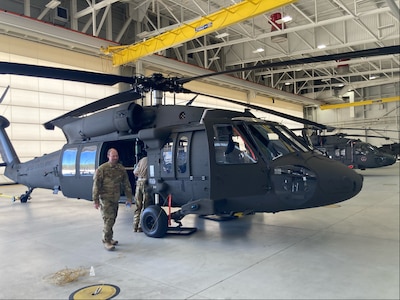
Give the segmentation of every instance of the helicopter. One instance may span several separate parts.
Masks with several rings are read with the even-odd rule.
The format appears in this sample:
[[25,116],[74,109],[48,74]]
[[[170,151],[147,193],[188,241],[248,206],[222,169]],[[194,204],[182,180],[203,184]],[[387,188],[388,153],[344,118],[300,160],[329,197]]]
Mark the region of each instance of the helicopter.
[[[331,134],[321,134],[321,130],[314,128],[311,134],[305,133],[307,130],[302,132],[304,140],[307,140],[310,145],[323,153],[330,158],[343,163],[350,168],[364,170],[368,168],[378,168],[393,165],[396,161],[396,156],[380,149],[370,143],[361,141],[358,136],[367,137],[382,138],[389,139],[381,136],[371,135],[363,135],[339,133]],[[327,130],[332,131],[338,128],[328,127]]]
[[[0,62],[0,74],[14,74],[113,85],[120,82],[131,84],[131,89],[107,97],[78,108],[45,123],[44,127],[49,130],[59,127],[66,137],[66,144],[59,150],[25,162],[20,161],[5,130],[11,124],[4,116],[0,116],[0,153],[3,159],[4,174],[13,181],[26,186],[28,190],[19,197],[22,203],[27,202],[35,188],[49,189],[56,193],[60,191],[68,198],[92,200],[93,176],[98,166],[107,161],[106,154],[110,147],[118,150],[121,163],[127,168],[128,175],[142,153],[147,152],[148,162],[148,181],[152,204],[142,212],[141,223],[143,231],[148,237],[161,238],[167,234],[171,220],[182,226],[181,219],[190,214],[201,216],[231,216],[304,209],[329,205],[350,199],[362,190],[363,177],[342,164],[310,149],[290,130],[282,124],[257,118],[249,109],[254,109],[275,114],[308,125],[326,128],[323,124],[277,112],[269,109],[229,99],[224,100],[233,103],[239,103],[246,107],[243,111],[238,111],[183,105],[162,105],[162,93],[188,93],[199,94],[186,89],[182,85],[205,75],[190,78],[166,77],[157,73],[149,77],[110,75],[83,71],[5,62]],[[154,94],[152,106],[145,106],[138,103],[145,93]],[[311,58],[262,65],[266,67],[277,65],[309,63]],[[365,54],[364,50],[359,53],[351,52],[340,54],[348,57],[357,57]],[[380,49],[372,49],[369,55],[381,55]],[[162,207],[177,208],[174,212],[168,214]],[[328,60],[326,56],[314,57],[311,61]],[[211,76],[229,72],[214,72]],[[337,58],[329,55],[329,60]]]

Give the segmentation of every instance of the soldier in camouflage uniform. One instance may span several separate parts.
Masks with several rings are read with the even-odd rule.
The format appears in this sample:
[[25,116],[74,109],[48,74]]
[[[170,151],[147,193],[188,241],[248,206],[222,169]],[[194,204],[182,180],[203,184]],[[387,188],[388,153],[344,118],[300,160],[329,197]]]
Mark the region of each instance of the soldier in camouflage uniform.
[[147,191],[148,187],[147,164],[147,157],[145,156],[140,159],[134,170],[134,174],[137,179],[136,183],[135,198],[136,208],[134,214],[134,232],[142,232],[140,221],[140,217],[142,212],[149,204],[149,196]]
[[95,208],[98,209],[100,206],[102,217],[104,222],[103,233],[103,241],[104,245],[107,250],[114,250],[116,245],[117,245],[119,241],[113,240],[113,226],[115,223],[118,212],[119,202],[121,190],[121,186],[124,190],[128,203],[132,204],[132,192],[127,173],[123,165],[119,163],[119,156],[117,150],[113,148],[110,148],[107,153],[108,161],[100,166],[96,171],[94,177],[93,189],[92,194]]

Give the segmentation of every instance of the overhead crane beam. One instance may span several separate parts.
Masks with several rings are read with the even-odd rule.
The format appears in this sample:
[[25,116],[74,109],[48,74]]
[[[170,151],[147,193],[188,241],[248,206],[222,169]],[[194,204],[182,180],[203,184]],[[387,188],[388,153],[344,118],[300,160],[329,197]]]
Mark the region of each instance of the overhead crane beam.
[[183,25],[159,35],[148,39],[148,40],[131,45],[123,46],[112,46],[100,49],[105,53],[112,56],[113,66],[120,66],[135,61],[140,58],[172,47],[208,34],[267,12],[297,1],[297,0],[244,0],[241,2],[222,9],[209,15],[204,16],[199,19]]
[[353,102],[346,103],[332,104],[320,105],[320,109],[323,110],[332,109],[336,109],[350,107],[367,105],[385,103],[391,102],[400,101],[400,96],[393,96],[395,97],[381,98],[383,99],[373,100],[368,100]]

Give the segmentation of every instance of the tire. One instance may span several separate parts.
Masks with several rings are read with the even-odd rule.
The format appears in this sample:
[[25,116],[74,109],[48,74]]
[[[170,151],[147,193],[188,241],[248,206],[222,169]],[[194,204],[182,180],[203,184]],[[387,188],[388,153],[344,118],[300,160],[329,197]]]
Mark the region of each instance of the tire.
[[156,238],[160,238],[165,236],[167,232],[168,228],[168,217],[166,213],[160,206],[156,205],[150,205],[142,211],[141,222],[141,227],[143,231],[147,236]]
[[29,196],[25,194],[22,194],[20,197],[20,202],[23,203],[27,203],[27,202],[29,198]]

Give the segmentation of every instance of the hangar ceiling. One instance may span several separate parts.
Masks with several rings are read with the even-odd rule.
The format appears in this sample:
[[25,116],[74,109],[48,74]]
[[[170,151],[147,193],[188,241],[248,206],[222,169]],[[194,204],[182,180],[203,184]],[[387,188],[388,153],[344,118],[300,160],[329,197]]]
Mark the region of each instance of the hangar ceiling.
[[[400,45],[399,20],[399,0],[297,0],[262,14],[225,27],[221,26],[204,36],[194,38],[161,51],[155,56],[146,56],[138,62],[159,66],[161,71],[180,67],[182,72],[192,65],[200,67],[192,70],[219,71],[252,66],[265,63],[389,46]],[[245,1],[223,0],[85,0],[1,0],[0,7],[3,11],[0,20],[0,33],[36,40],[95,55],[104,55],[99,46],[129,45],[143,42],[161,34],[166,34],[193,21]],[[369,99],[372,89],[379,89],[378,97],[399,96],[399,79],[400,57],[396,54],[294,66],[284,66],[233,73],[231,75],[251,82],[252,87],[259,86],[261,92],[272,97],[289,97],[291,101],[306,104],[342,103],[347,92],[355,91],[355,101]],[[30,22],[36,19],[53,25],[50,30],[33,30]],[[183,62],[182,64],[167,63],[163,65],[163,56]],[[70,31],[57,31],[60,27],[74,30]],[[133,61],[126,64],[138,67],[137,62]],[[9,12],[29,17],[10,16]],[[271,2],[265,1],[250,1],[250,3]],[[229,85],[230,83],[220,81],[220,84]],[[77,32],[86,33],[83,41],[82,35]]]

